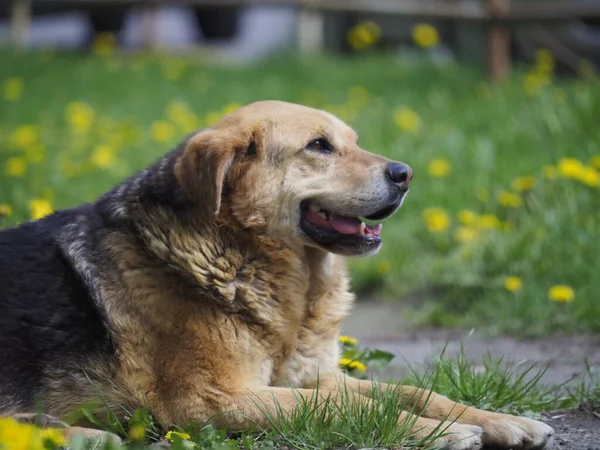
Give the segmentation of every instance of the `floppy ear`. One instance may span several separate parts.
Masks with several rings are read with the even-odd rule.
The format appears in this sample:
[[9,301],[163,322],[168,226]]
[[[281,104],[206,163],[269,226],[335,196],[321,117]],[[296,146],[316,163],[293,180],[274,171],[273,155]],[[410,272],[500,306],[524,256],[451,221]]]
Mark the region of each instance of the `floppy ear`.
[[225,179],[237,153],[244,150],[248,144],[243,137],[235,137],[225,131],[209,130],[198,134],[189,141],[183,153],[175,163],[175,175],[180,185],[191,200],[209,217],[217,216],[220,210],[223,187]]

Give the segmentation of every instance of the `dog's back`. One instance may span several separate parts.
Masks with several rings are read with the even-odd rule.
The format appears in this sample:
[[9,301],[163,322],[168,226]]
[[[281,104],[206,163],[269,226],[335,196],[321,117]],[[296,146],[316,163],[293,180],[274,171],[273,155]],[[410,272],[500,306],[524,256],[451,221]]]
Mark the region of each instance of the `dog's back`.
[[38,397],[43,397],[51,383],[62,382],[68,387],[70,375],[79,369],[95,354],[110,351],[111,343],[108,331],[84,281],[74,270],[64,249],[64,228],[75,220],[76,210],[59,212],[40,221],[26,223],[17,228],[0,231],[0,414],[37,408]]

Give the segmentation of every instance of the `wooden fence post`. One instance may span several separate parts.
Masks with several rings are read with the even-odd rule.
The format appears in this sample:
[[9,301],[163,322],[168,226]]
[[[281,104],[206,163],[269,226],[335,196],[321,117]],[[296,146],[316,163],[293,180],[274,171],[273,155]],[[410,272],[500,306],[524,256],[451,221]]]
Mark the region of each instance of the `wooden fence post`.
[[25,47],[28,38],[31,19],[31,0],[12,0],[11,6],[10,31],[10,35],[11,41],[14,47],[19,48]]
[[510,0],[489,0],[489,11],[492,20],[489,33],[488,42],[488,68],[491,79],[495,82],[499,82],[507,77],[510,67],[510,33],[508,24],[504,21],[497,20],[506,17],[510,9]]

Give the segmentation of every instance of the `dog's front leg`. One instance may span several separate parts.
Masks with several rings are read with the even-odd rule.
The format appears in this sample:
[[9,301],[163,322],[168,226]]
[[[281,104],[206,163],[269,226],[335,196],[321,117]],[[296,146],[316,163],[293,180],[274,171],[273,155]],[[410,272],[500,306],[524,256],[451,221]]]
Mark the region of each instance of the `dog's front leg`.
[[[424,417],[444,421],[455,421],[461,424],[467,424],[479,426],[483,429],[482,437],[484,446],[488,447],[518,449],[527,450],[540,449],[546,446],[554,433],[553,429],[544,423],[531,419],[505,414],[484,411],[455,402],[442,395],[427,390],[409,386],[390,385],[383,383],[375,383],[384,394],[387,389],[395,390],[400,389],[400,393],[412,410]],[[350,389],[369,397],[373,397],[374,383],[370,381],[360,380],[341,374],[337,378],[337,383],[342,383]]]

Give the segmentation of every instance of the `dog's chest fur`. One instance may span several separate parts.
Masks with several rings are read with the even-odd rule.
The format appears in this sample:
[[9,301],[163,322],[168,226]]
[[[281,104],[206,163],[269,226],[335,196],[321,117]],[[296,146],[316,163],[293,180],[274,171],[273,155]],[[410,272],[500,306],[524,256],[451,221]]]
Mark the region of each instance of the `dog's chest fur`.
[[318,378],[337,369],[339,353],[337,339],[343,318],[348,314],[354,297],[348,291],[348,281],[343,261],[339,257],[316,250],[306,248],[306,254],[300,255],[288,248],[265,242],[249,242],[218,227],[193,235],[175,227],[147,230],[149,250],[184,276],[185,283],[177,276],[166,276],[163,265],[151,265],[128,242],[128,236],[113,235],[108,248],[119,265],[114,285],[119,288],[107,293],[107,304],[121,310],[120,321],[113,324],[120,347],[120,377],[129,389],[171,398],[179,396],[174,390],[202,389],[209,384],[212,390],[225,392],[254,385],[313,387]]

